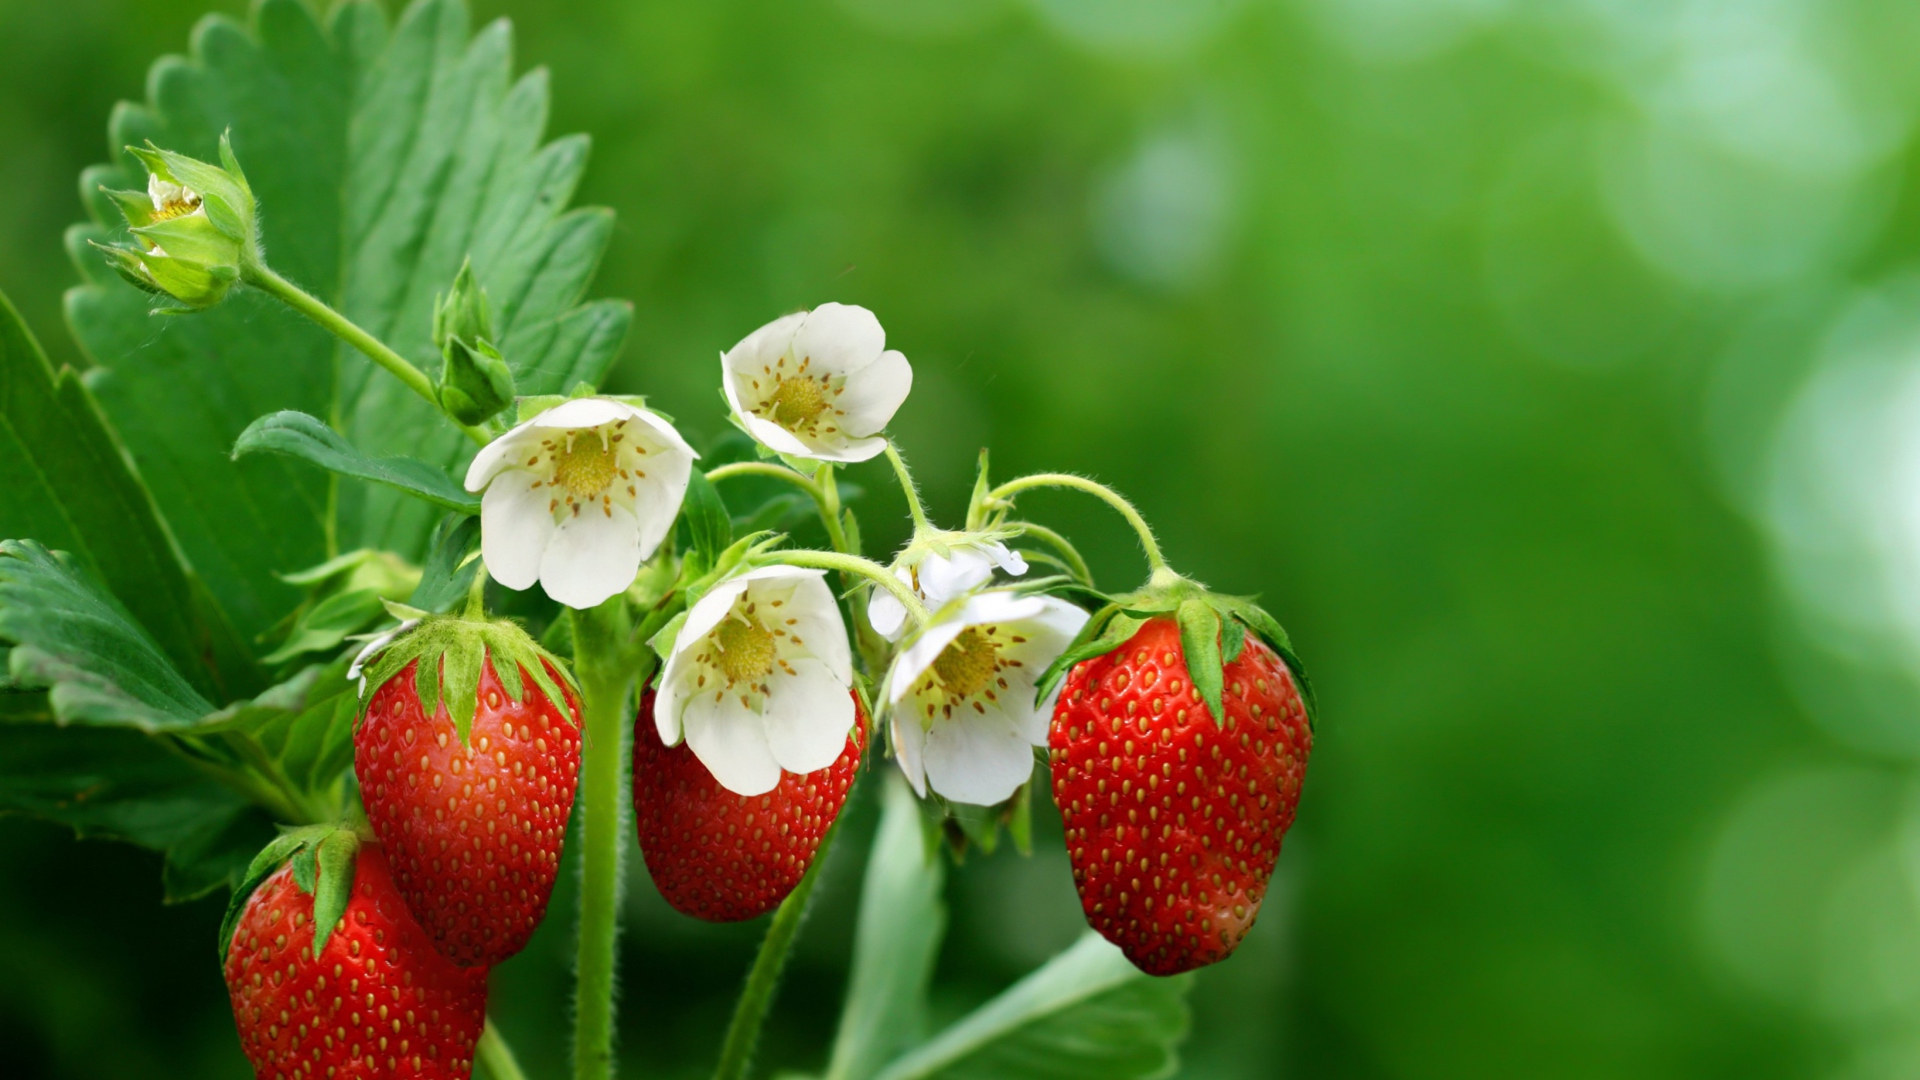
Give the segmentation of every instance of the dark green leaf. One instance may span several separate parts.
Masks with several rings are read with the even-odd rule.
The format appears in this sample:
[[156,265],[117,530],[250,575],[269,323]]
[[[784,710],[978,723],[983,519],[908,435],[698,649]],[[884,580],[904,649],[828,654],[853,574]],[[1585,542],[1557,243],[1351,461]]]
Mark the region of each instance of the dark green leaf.
[[337,804],[345,771],[352,761],[352,734],[359,707],[357,687],[345,678],[346,658],[321,666],[310,667],[254,699],[234,704],[208,717],[190,733],[210,744],[230,748],[234,760],[258,767],[265,762],[287,786],[319,808]]
[[465,597],[481,564],[478,560],[468,561],[468,557],[477,551],[480,538],[480,522],[478,517],[465,515],[447,515],[436,527],[419,585],[408,602],[409,606],[432,612],[444,612]]
[[164,880],[169,901],[187,900],[232,882],[272,827],[240,796],[214,781],[152,737],[133,730],[97,727],[63,728],[44,723],[0,722],[0,814],[24,814],[66,826],[83,838],[120,839],[167,855]]
[[867,1080],[887,1061],[921,1039],[926,1022],[927,991],[947,922],[943,893],[945,868],[937,847],[927,842],[916,801],[903,778],[890,770],[884,787],[883,814],[863,883],[847,996],[825,1076],[827,1080]]
[[1074,946],[879,1074],[880,1080],[1142,1080],[1169,1076],[1178,1068],[1177,1047],[1187,1034],[1189,1015],[1185,1000],[1192,976],[1158,979],[1141,974],[1114,946],[1090,931]]
[[[109,138],[113,149],[150,138],[163,147],[210,160],[225,129],[260,201],[264,244],[277,272],[315,292],[432,374],[440,363],[431,343],[432,304],[470,253],[476,277],[496,303],[496,338],[523,394],[549,393],[602,377],[625,335],[631,312],[620,302],[579,303],[611,229],[606,212],[564,210],[586,159],[583,138],[540,145],[548,103],[544,73],[512,78],[509,31],[502,21],[473,36],[460,0],[413,3],[391,31],[377,3],[355,0],[338,6],[324,31],[302,0],[260,0],[248,27],[218,15],[201,22],[188,57],[162,59],[148,78],[149,101],[116,109]],[[281,408],[341,418],[343,434],[373,457],[408,456],[456,471],[473,451],[430,407],[360,356],[261,294],[242,289],[212,312],[163,320],[148,317],[149,298],[114,276],[85,243],[124,234],[109,199],[89,196],[95,222],[70,231],[70,244],[90,281],[68,295],[69,322],[101,372],[97,389],[187,553],[246,641],[271,629],[301,598],[274,574],[325,559],[334,479],[299,462],[266,456],[229,459],[232,443],[253,419]],[[419,561],[436,511],[390,489],[349,485],[338,491],[340,548],[380,547]],[[141,190],[146,177],[130,158],[87,171],[82,186]]]
[[732,523],[726,505],[713,485],[698,468],[690,476],[682,511],[690,531],[693,549],[701,555],[706,565],[712,566],[720,555],[733,541]]
[[256,692],[264,681],[240,641],[186,567],[146,489],[80,379],[70,371],[54,372],[4,296],[0,296],[0,494],[0,538],[32,538],[51,548],[66,551],[111,591],[162,647],[175,666],[202,695],[214,698]]
[[213,708],[180,674],[154,640],[74,558],[54,553],[32,541],[0,541],[0,638],[14,642],[9,664],[14,678],[26,684],[51,688],[51,703],[61,721],[128,725],[151,731],[188,727]]
[[266,663],[279,664],[307,652],[322,652],[336,648],[350,635],[369,626],[386,615],[379,592],[372,589],[359,589],[331,595],[301,614],[287,640],[272,653],[263,658]]
[[1214,723],[1224,723],[1222,700],[1224,678],[1220,644],[1220,617],[1207,600],[1191,599],[1182,602],[1177,613],[1184,659],[1195,689],[1209,709]]
[[409,458],[395,457],[375,459],[361,452],[316,417],[291,410],[265,415],[248,426],[236,441],[232,452],[235,459],[265,451],[296,457],[341,475],[385,485],[447,510],[478,515],[481,500],[456,483],[440,467]]

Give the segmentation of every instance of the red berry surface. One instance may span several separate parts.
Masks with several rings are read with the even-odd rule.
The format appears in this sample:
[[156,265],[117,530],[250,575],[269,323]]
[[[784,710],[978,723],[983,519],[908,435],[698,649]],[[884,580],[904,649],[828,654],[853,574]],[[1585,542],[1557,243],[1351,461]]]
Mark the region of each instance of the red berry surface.
[[444,701],[429,718],[415,690],[416,661],[378,687],[355,734],[355,769],[372,829],[387,850],[397,886],[420,923],[447,958],[464,965],[492,965],[520,951],[544,916],[558,868],[579,770],[581,737],[576,703],[569,698],[563,710],[547,700],[522,667],[522,700],[516,704],[501,687],[490,658],[482,668],[469,740],[463,747]]
[[243,1049],[260,1080],[462,1080],[472,1073],[474,1049],[485,1020],[487,971],[453,965],[435,949],[397,892],[381,849],[368,843],[356,855],[354,881],[345,911],[317,959],[312,953],[314,897],[300,890],[286,865],[259,884],[240,914],[225,962],[224,973]]
[[1312,741],[1307,716],[1292,676],[1273,649],[1249,634],[1242,652],[1224,671],[1223,722],[1216,724],[1192,684],[1173,617],[1152,618],[1122,647],[1074,666],[1062,686],[1049,733],[1054,798],[1062,814],[1075,881],[1090,924],[1149,974],[1170,975],[1220,961],[1233,952],[1255,920],[1297,804]]
[[670,749],[661,742],[653,716],[654,694],[644,693],[634,738],[633,792],[639,840],[647,867],[658,890],[678,912],[719,923],[749,919],[775,909],[804,876],[825,834],[843,806],[860,763],[868,731],[868,719],[856,696],[856,726],[839,758],[828,768],[804,775],[785,772],[774,790],[759,796],[741,796],[723,788],[684,742]]

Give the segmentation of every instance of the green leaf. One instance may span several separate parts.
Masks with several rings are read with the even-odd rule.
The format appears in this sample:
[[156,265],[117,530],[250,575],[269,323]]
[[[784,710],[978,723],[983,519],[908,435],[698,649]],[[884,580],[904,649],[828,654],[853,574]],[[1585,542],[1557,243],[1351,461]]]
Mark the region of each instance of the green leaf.
[[467,558],[478,550],[480,538],[480,520],[474,516],[449,514],[436,526],[419,584],[408,602],[410,606],[430,612],[443,612],[465,597],[481,564],[478,559]]
[[470,515],[479,513],[481,500],[453,481],[441,467],[409,458],[395,457],[375,459],[361,452],[315,416],[286,409],[257,419],[237,439],[232,452],[236,459],[258,452],[268,451],[302,459],[334,473],[381,484],[409,494],[441,508]]
[[150,138],[165,148],[211,161],[224,129],[259,201],[264,247],[277,272],[311,290],[433,375],[441,362],[431,343],[432,305],[467,257],[495,304],[497,341],[523,394],[556,393],[582,380],[598,383],[616,355],[632,316],[624,303],[580,302],[612,228],[607,211],[565,209],[587,157],[581,137],[541,146],[548,97],[547,76],[537,71],[514,80],[508,25],[497,21],[473,37],[460,0],[419,0],[390,29],[377,2],[354,0],[337,6],[324,29],[302,0],[259,0],[248,26],[217,15],[199,23],[188,58],[162,58],[148,78],[149,100],[116,109],[109,129],[115,163],[89,170],[81,183],[96,223],[70,229],[69,244],[89,281],[68,294],[68,322],[100,370],[97,390],[185,549],[245,641],[266,632],[301,600],[275,573],[318,563],[328,555],[329,518],[337,505],[339,548],[377,547],[419,562],[437,511],[390,489],[344,486],[332,500],[333,479],[300,463],[268,456],[228,457],[234,441],[254,418],[284,408],[338,420],[341,432],[370,457],[409,456],[447,470],[460,468],[473,448],[397,381],[264,295],[242,288],[211,312],[162,320],[148,317],[149,298],[114,275],[85,242],[124,236],[117,212],[95,188],[144,189],[145,173],[118,148]]
[[0,638],[14,642],[9,664],[13,678],[26,685],[51,688],[51,704],[61,721],[124,725],[155,731],[188,727],[213,708],[178,672],[158,644],[73,556],[51,552],[34,541],[0,541]]
[[236,703],[205,718],[190,734],[228,750],[236,762],[270,767],[284,784],[316,805],[331,806],[341,801],[345,772],[352,762],[352,733],[359,709],[358,688],[344,677],[349,661],[344,657],[326,665],[310,667],[252,700]]
[[339,646],[347,637],[386,615],[380,594],[374,589],[358,589],[332,595],[301,614],[287,640],[277,649],[263,658],[266,663],[280,664],[304,653],[328,651]]
[[0,294],[0,493],[0,538],[32,538],[49,547],[68,552],[124,604],[200,694],[214,698],[256,692],[265,682],[238,638],[184,562],[151,497],[81,380],[70,369],[55,373],[5,297]]
[[689,529],[694,550],[700,554],[708,567],[714,566],[721,552],[733,543],[732,522],[726,505],[713,485],[698,468],[690,477],[683,505],[683,514]]
[[926,1024],[927,992],[947,922],[943,895],[945,868],[937,847],[927,843],[916,801],[902,777],[890,770],[884,787],[882,819],[873,843],[863,885],[847,996],[825,1076],[826,1080],[869,1080],[884,1063],[919,1040]]
[[237,880],[252,853],[273,832],[269,823],[245,799],[214,781],[150,736],[125,728],[83,727],[62,728],[45,723],[0,722],[0,814],[22,814],[66,826],[81,838],[123,840],[167,855],[163,878],[168,901],[185,901]]
[[1170,1076],[1178,1067],[1176,1048],[1188,1032],[1189,1014],[1185,999],[1192,976],[1158,979],[1142,974],[1112,945],[1090,931],[1079,942],[926,1044],[893,1063],[878,1075],[881,1080],[1138,1080]]
[[1209,708],[1214,724],[1222,724],[1225,718],[1222,705],[1224,678],[1220,644],[1220,616],[1209,603],[1201,599],[1189,599],[1181,603],[1177,613],[1184,659],[1195,689]]

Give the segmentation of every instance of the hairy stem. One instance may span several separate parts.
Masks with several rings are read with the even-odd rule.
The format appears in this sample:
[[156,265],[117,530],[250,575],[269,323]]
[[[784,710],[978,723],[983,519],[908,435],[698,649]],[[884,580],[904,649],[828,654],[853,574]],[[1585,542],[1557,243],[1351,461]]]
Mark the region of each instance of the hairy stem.
[[519,1064],[511,1048],[500,1034],[496,1025],[489,1015],[486,1021],[481,1037],[476,1047],[476,1059],[485,1069],[491,1080],[526,1080],[526,1076]]
[[[392,349],[324,302],[308,293],[263,265],[256,264],[243,270],[245,282],[272,295],[356,349],[399,379],[438,410],[441,406],[433,385],[427,375]],[[448,420],[480,446],[492,441],[486,431],[459,422]]]
[[929,619],[929,613],[921,600],[906,583],[902,582],[884,567],[868,559],[836,552],[823,552],[807,550],[787,550],[773,553],[773,557],[789,565],[837,570],[865,578],[884,588],[898,598],[917,623],[923,624]]
[[1093,480],[1069,474],[1047,473],[1022,477],[999,486],[986,495],[985,502],[1010,504],[1013,496],[1027,490],[1046,487],[1066,488],[1091,494],[1106,502],[1120,513],[1137,534],[1152,575],[1157,578],[1169,573],[1163,554],[1148,524],[1131,503],[1112,489]]
[[779,979],[805,914],[809,899],[839,828],[836,822],[823,838],[806,873],[775,912],[735,1010],[724,1041],[713,1080],[745,1080],[755,1048],[778,986]]
[[818,503],[823,496],[819,488],[808,476],[783,465],[761,461],[742,461],[719,466],[705,473],[707,479],[711,482],[742,476],[758,476],[779,479],[799,487]]
[[1062,557],[1073,574],[1083,583],[1091,587],[1093,583],[1093,576],[1084,558],[1066,537],[1054,530],[1031,522],[1018,522],[1013,526],[1020,529],[1023,534],[1032,536],[1052,546]]
[[904,494],[915,529],[916,536],[926,533],[931,528],[909,469],[894,443],[888,439],[885,448],[885,453],[895,472]]
[[628,658],[625,596],[616,596],[594,610],[574,612],[576,665],[585,715],[580,797],[582,820],[582,883],[576,978],[574,1073],[576,1080],[610,1080],[614,1075],[615,973],[621,864],[625,839],[623,790],[624,738],[631,716],[628,702],[635,671]]

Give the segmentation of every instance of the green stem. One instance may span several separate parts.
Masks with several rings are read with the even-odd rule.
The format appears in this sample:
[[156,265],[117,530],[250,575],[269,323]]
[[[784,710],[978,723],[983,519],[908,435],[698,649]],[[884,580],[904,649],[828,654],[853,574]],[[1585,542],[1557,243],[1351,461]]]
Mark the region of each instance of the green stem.
[[774,558],[789,565],[837,570],[865,578],[886,589],[899,599],[917,623],[923,624],[931,617],[924,604],[908,585],[902,582],[884,567],[868,559],[836,552],[824,552],[808,550],[786,550],[772,553]]
[[485,1069],[491,1080],[526,1080],[525,1073],[521,1068],[511,1048],[500,1034],[496,1025],[490,1016],[486,1020],[481,1037],[476,1047],[476,1059]]
[[628,700],[635,670],[626,656],[627,618],[624,596],[616,596],[594,610],[574,612],[576,665],[585,716],[580,790],[582,877],[576,980],[574,1074],[577,1080],[611,1080],[616,1069],[613,1054],[615,973],[621,864],[625,837],[623,792],[624,736],[631,721]]
[[1093,576],[1083,557],[1066,537],[1054,530],[1031,522],[1018,522],[1014,525],[1023,532],[1047,543],[1058,551],[1067,563],[1072,573],[1083,583],[1089,586],[1093,585]]
[[928,520],[909,469],[894,443],[890,439],[886,444],[885,453],[892,466],[901,485],[915,529],[916,537],[930,531]]
[[811,893],[825,863],[828,851],[839,829],[837,821],[823,838],[806,873],[775,912],[735,1010],[724,1041],[713,1080],[744,1080],[767,1015],[778,987],[779,979],[805,914]]
[[799,487],[818,503],[822,500],[822,492],[814,482],[803,474],[788,467],[770,462],[754,461],[742,461],[719,466],[705,473],[706,477],[710,482],[744,476],[758,476],[779,479]]
[[1086,478],[1068,474],[1046,473],[1018,478],[994,489],[985,496],[985,503],[1010,503],[1011,497],[1023,491],[1045,487],[1067,488],[1091,494],[1106,502],[1120,513],[1137,534],[1153,577],[1158,579],[1170,574],[1161,550],[1148,524],[1130,502],[1109,487]]
[[[399,379],[438,410],[441,406],[433,385],[427,375],[385,344],[319,299],[306,292],[264,265],[256,264],[242,270],[245,282],[272,295],[355,348]],[[479,428],[448,419],[478,445],[486,445],[492,438]]]

